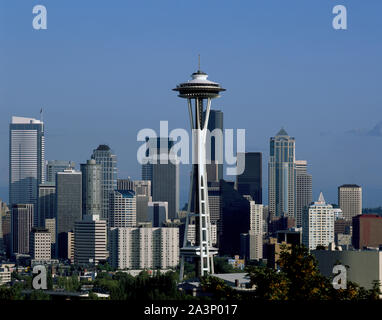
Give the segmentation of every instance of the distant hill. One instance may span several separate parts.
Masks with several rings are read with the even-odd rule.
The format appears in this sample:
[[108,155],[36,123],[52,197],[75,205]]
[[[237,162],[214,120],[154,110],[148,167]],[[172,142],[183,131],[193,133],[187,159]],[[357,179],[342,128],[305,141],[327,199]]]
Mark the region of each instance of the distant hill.
[[382,216],[382,207],[380,206],[381,207],[373,208],[363,208],[362,211],[363,214],[374,214]]

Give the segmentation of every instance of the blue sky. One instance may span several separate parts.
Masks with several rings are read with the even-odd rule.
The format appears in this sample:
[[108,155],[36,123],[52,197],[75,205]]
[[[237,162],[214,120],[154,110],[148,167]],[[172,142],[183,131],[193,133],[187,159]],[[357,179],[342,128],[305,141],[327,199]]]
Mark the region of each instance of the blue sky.
[[[8,172],[8,125],[12,115],[38,117],[40,108],[44,107],[44,120],[46,124],[46,159],[70,159],[79,164],[89,158],[93,149],[103,142],[109,144],[118,156],[119,177],[140,178],[140,167],[136,160],[136,151],[140,144],[136,139],[137,131],[143,128],[159,129],[159,120],[168,120],[170,128],[188,128],[187,107],[171,90],[177,83],[188,79],[197,67],[197,54],[201,54],[202,69],[227,89],[222,98],[213,102],[213,107],[224,111],[226,128],[246,128],[247,151],[260,151],[264,153],[264,194],[266,203],[268,149],[269,139],[283,126],[296,140],[296,159],[307,160],[313,177],[314,199],[322,191],[328,201],[337,203],[337,186],[346,183],[358,183],[364,188],[364,207],[382,205],[382,171],[380,167],[382,155],[382,113],[381,108],[382,4],[381,0],[244,0],[238,1],[212,0],[114,1],[34,0],[0,0],[0,147],[0,198],[7,198]],[[338,4],[346,5],[348,12],[348,31],[335,31],[332,27],[332,8]],[[32,29],[32,7],[37,4],[46,5],[48,12],[48,30],[38,31]],[[181,169],[181,203],[185,203],[188,186],[188,167]]]

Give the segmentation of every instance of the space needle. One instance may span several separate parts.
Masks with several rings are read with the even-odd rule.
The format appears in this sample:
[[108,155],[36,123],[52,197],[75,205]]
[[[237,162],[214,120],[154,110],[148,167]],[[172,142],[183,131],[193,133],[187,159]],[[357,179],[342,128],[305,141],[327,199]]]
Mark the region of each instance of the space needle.
[[[192,132],[193,149],[196,154],[193,158],[191,181],[183,245],[180,251],[181,264],[180,279],[182,282],[184,274],[184,262],[186,257],[192,258],[196,263],[196,274],[198,277],[214,273],[213,256],[217,254],[218,250],[212,246],[211,235],[211,229],[208,196],[207,176],[206,165],[206,143],[210,110],[211,104],[211,100],[219,97],[219,93],[225,90],[218,83],[208,80],[208,75],[200,70],[200,55],[198,71],[192,74],[192,79],[178,85],[173,90],[178,92],[179,97],[187,99],[190,123]],[[195,220],[195,243],[190,243],[187,238],[188,231],[191,220]]]

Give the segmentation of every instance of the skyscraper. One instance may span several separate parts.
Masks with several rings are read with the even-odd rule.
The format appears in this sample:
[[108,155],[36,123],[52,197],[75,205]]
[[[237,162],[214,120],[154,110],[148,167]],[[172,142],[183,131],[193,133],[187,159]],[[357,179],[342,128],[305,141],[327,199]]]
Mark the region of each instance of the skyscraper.
[[142,164],[142,179],[151,181],[152,201],[164,201],[168,202],[168,209],[169,219],[173,219],[177,218],[179,207],[179,165],[176,156],[170,153],[171,148],[173,145],[174,141],[168,138],[152,138],[147,140],[147,163]]
[[136,180],[138,181],[134,181],[134,189],[136,197],[136,219],[137,223],[141,222],[145,222],[148,221],[148,203],[152,201],[151,190],[151,181],[143,180]]
[[[210,157],[211,163],[206,163],[207,174],[207,178],[208,182],[217,182],[221,179],[223,179],[223,154],[224,150],[223,131],[223,112],[219,110],[210,110],[208,125],[207,127],[211,134],[211,141],[210,148],[211,152]],[[208,140],[207,142],[207,150],[209,147]],[[205,117],[205,111],[202,116]],[[216,135],[214,135],[214,130],[218,129],[215,131]]]
[[297,227],[302,227],[302,217],[303,211],[305,207],[309,207],[312,201],[312,176],[307,173],[307,161],[303,160],[295,160],[296,186],[296,221]]
[[148,205],[148,221],[152,221],[152,227],[162,227],[162,224],[168,220],[168,203],[166,202],[149,202]]
[[315,250],[317,246],[321,246],[328,247],[330,243],[334,243],[334,213],[332,205],[326,203],[322,193],[320,193],[319,200],[310,205],[310,207],[305,209],[303,216],[302,231],[303,232],[302,239],[304,245],[311,250]]
[[84,216],[84,220],[75,222],[74,237],[74,262],[78,264],[98,264],[101,260],[106,260],[108,255],[107,248],[107,226],[105,220],[100,220],[98,215],[88,215]]
[[295,178],[295,139],[289,136],[285,130],[281,129],[275,137],[270,138],[270,154],[268,172],[269,181],[268,188],[269,207],[270,213],[277,217],[284,216],[296,219],[296,210],[295,195],[296,191]]
[[9,199],[10,205],[15,204],[33,204],[35,210],[37,206],[38,185],[45,182],[45,152],[44,125],[42,121],[31,118],[17,117],[13,116],[10,124],[9,157]]
[[110,216],[109,220],[109,224],[110,228],[117,227],[136,227],[136,199],[135,192],[131,190],[115,190],[110,193],[109,207]]
[[45,220],[55,218],[56,214],[55,215],[56,205],[56,188],[55,183],[48,182],[39,185],[38,194],[38,221],[37,225],[42,228],[45,224]]
[[57,251],[59,258],[67,258],[68,238],[68,232],[73,232],[75,222],[82,219],[82,173],[71,169],[67,169],[62,172],[58,172],[56,178],[56,236],[57,238],[56,243],[58,251]]
[[234,187],[234,182],[222,180],[220,181],[221,213],[221,230],[219,242],[219,251],[221,255],[229,255],[234,256],[240,252],[240,234],[247,233],[251,226],[251,217],[250,198],[242,196]]
[[97,164],[101,164],[102,168],[102,175],[101,179],[102,187],[102,213],[100,218],[104,220],[108,220],[109,204],[109,196],[112,191],[116,189],[117,185],[117,158],[108,145],[99,145],[97,149],[93,150],[91,158],[95,160]]
[[92,159],[88,160],[86,164],[80,164],[82,175],[82,212],[83,216],[88,215],[96,215],[100,216],[102,212],[102,183],[101,185],[102,177],[102,168],[101,164],[96,164],[96,160]]
[[353,217],[362,214],[362,188],[355,184],[345,184],[338,187],[338,203],[342,211],[344,219],[351,222]]
[[32,229],[33,225],[33,217],[34,211],[33,204],[13,204],[11,211],[11,219],[12,241],[12,252],[20,254],[29,254],[30,233]]
[[245,153],[238,153],[236,157],[240,158],[244,157],[245,163],[245,167],[244,172],[240,175],[236,176],[236,187],[241,195],[250,195],[254,201],[258,204],[262,204],[262,152],[247,152]]
[[75,163],[71,161],[57,160],[48,160],[46,163],[46,181],[50,183],[55,183],[56,181],[56,173],[64,171],[66,169],[74,169],[75,167]]

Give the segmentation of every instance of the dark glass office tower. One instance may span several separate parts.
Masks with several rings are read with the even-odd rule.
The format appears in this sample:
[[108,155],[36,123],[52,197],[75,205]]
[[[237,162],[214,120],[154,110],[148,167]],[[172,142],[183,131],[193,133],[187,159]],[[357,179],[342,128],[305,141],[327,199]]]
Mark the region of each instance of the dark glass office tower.
[[72,232],[74,229],[75,222],[82,220],[82,173],[71,169],[67,169],[62,172],[58,172],[56,176],[56,242],[59,258],[68,259],[68,250],[67,246],[68,232]]
[[148,161],[146,164],[142,164],[142,180],[146,180],[151,181],[151,189],[152,201],[163,201],[168,202],[168,219],[174,219],[178,217],[179,203],[179,165],[176,160],[176,156],[171,154],[171,149],[174,144],[173,140],[169,138],[151,138],[146,141],[147,145],[147,149],[146,156]]
[[262,152],[247,152],[245,153],[238,153],[237,157],[245,157],[245,169],[242,174],[237,176],[236,181],[236,187],[238,191],[241,195],[250,195],[256,204],[262,204]]
[[[223,112],[219,110],[210,110],[209,122],[207,127],[211,134],[211,163],[206,163],[207,174],[207,178],[208,182],[217,182],[221,179],[223,179],[223,155],[224,150],[223,129]],[[221,136],[214,135],[214,130],[217,129],[221,131]],[[202,117],[205,118],[205,112]],[[207,141],[207,149],[209,145]]]

